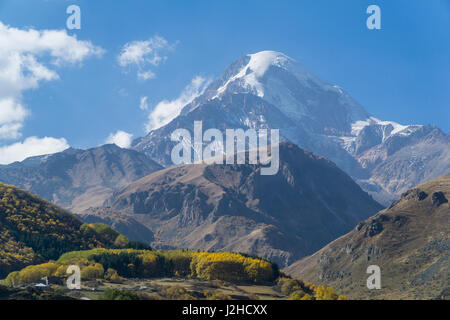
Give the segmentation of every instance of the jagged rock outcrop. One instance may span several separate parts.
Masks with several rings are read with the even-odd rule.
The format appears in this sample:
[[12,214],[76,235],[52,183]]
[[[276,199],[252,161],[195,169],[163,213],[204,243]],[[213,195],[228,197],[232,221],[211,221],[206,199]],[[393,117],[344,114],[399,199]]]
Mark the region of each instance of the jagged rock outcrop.
[[438,192],[434,192],[432,195],[432,202],[433,206],[439,207],[441,204],[448,203],[448,201],[443,192],[439,191]]

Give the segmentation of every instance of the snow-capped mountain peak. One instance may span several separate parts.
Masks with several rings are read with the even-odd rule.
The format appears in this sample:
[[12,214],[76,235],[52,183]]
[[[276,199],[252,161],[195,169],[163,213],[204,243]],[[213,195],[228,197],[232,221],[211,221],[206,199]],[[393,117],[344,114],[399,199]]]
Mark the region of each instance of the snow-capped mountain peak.
[[280,52],[270,51],[263,51],[252,54],[249,54],[245,56],[247,63],[240,66],[240,68],[236,69],[228,79],[224,79],[223,83],[217,90],[216,94],[212,98],[218,98],[229,89],[242,92],[242,89],[263,98],[265,95],[264,77],[269,69],[273,67],[283,70],[292,74],[300,81],[304,82],[308,79],[316,82],[320,82],[320,80],[316,78],[304,67],[293,59]]
[[[350,132],[350,123],[360,120],[366,120],[370,115],[340,87],[326,83],[315,76],[305,68],[302,64],[282,53],[273,51],[263,51],[252,54],[244,55],[227,68],[220,78],[211,84],[200,97],[195,100],[183,110],[183,114],[190,112],[202,104],[215,99],[221,100],[226,96],[238,94],[250,94],[266,101],[278,109],[286,116],[295,121],[323,122],[319,125],[313,124],[311,130],[316,131],[326,127],[338,127],[340,132]],[[332,123],[323,123],[328,118]]]
[[370,192],[385,204],[401,192],[425,180],[448,172],[449,164],[448,147],[450,136],[431,126],[405,125],[390,121],[382,121],[372,116],[342,88],[334,84],[330,84],[317,78],[300,63],[282,53],[271,51],[263,51],[257,53],[244,55],[229,66],[216,81],[210,84],[203,93],[183,108],[181,114],[166,125],[152,132],[146,137],[134,141],[133,148],[147,154],[165,165],[171,165],[170,150],[175,144],[170,138],[171,132],[178,128],[186,128],[193,131],[193,121],[203,121],[204,130],[211,128],[222,130],[230,128],[279,129],[282,138],[288,140],[309,151],[328,158],[361,183],[364,189]]

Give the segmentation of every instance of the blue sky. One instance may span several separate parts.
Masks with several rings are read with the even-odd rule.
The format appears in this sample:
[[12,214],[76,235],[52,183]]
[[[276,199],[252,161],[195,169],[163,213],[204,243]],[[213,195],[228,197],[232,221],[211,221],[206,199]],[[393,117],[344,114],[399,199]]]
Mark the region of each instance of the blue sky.
[[[55,65],[42,53],[37,53],[36,58],[58,75],[56,79],[40,81],[36,86],[17,90],[15,97],[28,112],[22,121],[20,136],[0,140],[0,149],[32,136],[63,138],[73,147],[86,148],[103,144],[110,134],[120,130],[133,134],[134,138],[144,135],[149,112],[159,101],[176,99],[195,76],[213,80],[231,63],[244,54],[267,50],[280,51],[302,63],[319,78],[342,87],[371,113],[378,118],[406,124],[435,124],[445,132],[450,130],[450,1],[443,0],[421,1],[404,0],[388,1],[264,0],[215,0],[164,1],[48,0],[1,0],[0,5],[0,22],[7,26],[27,30],[62,30],[66,28],[66,8],[73,3],[81,7],[81,30],[67,30],[68,34],[102,49],[102,54],[93,54],[77,61]],[[124,45],[133,41],[144,41],[156,36],[167,40],[167,48],[160,54],[167,59],[156,66],[148,64],[143,69],[153,71],[154,78],[146,80],[137,78],[138,67],[132,64],[124,67],[119,65],[118,57]],[[371,4],[380,5],[382,30],[368,30],[366,26],[366,8]],[[140,99],[147,96],[148,110],[139,109]]]

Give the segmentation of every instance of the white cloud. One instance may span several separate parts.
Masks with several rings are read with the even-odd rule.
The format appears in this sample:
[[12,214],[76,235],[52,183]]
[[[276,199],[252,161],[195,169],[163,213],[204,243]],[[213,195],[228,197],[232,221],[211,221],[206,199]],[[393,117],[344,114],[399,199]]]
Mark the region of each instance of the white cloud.
[[155,36],[145,41],[136,41],[130,42],[125,44],[118,58],[120,66],[124,67],[130,64],[140,64],[144,62],[147,62],[155,66],[159,64],[163,58],[159,56],[159,51],[162,49],[168,48],[170,47],[167,41],[163,37]]
[[142,98],[141,96],[139,108],[142,110],[147,110],[148,108],[148,98],[147,96],[143,96]]
[[201,94],[209,83],[206,79],[200,76],[194,77],[189,85],[185,87],[179,97],[175,99],[170,101],[166,100],[160,101],[149,115],[148,120],[146,127],[147,132],[154,130],[161,127],[165,125],[179,115],[183,107],[194,100],[198,96]]
[[23,125],[22,123],[7,123],[0,126],[0,139],[16,139],[20,138],[21,134],[20,131],[22,129]]
[[91,42],[77,40],[76,36],[69,36],[65,30],[46,30],[40,31],[32,29],[22,30],[5,25],[0,21],[0,97],[9,96],[16,96],[24,90],[37,87],[40,81],[48,81],[58,79],[58,75],[55,71],[44,65],[44,62],[39,62],[38,59],[43,60],[48,56],[50,59],[48,64],[59,66],[64,63],[80,63],[88,57],[102,55],[104,51],[100,47],[94,46]]
[[120,147],[123,148],[128,148],[131,146],[132,140],[132,134],[120,130],[115,133],[111,133],[108,137],[106,141],[107,144],[115,144]]
[[7,26],[0,21],[0,139],[16,139],[20,137],[20,132],[24,121],[29,112],[21,103],[23,91],[37,88],[41,82],[59,79],[58,73],[51,69],[66,63],[71,64],[80,63],[89,56],[100,56],[104,51],[90,42],[77,40],[76,36],[69,36],[65,30],[48,30],[20,29]]
[[137,73],[139,79],[146,80],[152,79],[156,77],[155,73],[150,70],[146,70],[148,71],[142,71],[144,72],[139,71],[138,74]]
[[167,40],[159,36],[155,36],[145,41],[135,41],[127,43],[124,45],[118,57],[118,62],[121,67],[126,67],[132,65],[138,67],[138,78],[145,80],[155,78],[155,73],[150,69],[150,66],[157,67],[162,62],[166,60],[167,56],[162,55],[162,53],[173,49],[174,45],[170,45]]
[[16,139],[20,137],[20,131],[22,127],[22,123],[28,114],[28,112],[22,105],[17,103],[13,98],[9,98],[3,99],[0,98],[0,139]]
[[58,139],[50,137],[39,138],[35,137],[29,137],[22,142],[18,142],[4,147],[0,147],[0,164],[8,164],[17,161],[22,161],[29,157],[41,155],[50,154],[62,151],[70,147],[64,138]]

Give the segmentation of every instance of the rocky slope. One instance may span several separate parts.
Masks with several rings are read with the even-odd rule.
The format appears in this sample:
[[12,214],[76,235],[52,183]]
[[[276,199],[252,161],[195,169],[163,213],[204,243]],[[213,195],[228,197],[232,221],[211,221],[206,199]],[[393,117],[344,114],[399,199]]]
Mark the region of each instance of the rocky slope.
[[382,121],[372,116],[347,93],[338,86],[329,84],[317,78],[299,63],[281,53],[270,51],[264,51],[255,54],[245,55],[235,62],[197,98],[183,108],[180,115],[163,127],[154,129],[147,136],[134,141],[133,148],[144,153],[166,166],[171,166],[170,153],[174,144],[170,139],[170,135],[177,127],[192,130],[194,120],[202,120],[204,129],[215,128],[222,130],[226,128],[268,128],[279,129],[283,137],[304,149],[326,157],[334,162],[343,170],[349,174],[379,201],[386,205],[406,190],[416,185],[450,172],[450,135],[430,126],[412,125],[403,125],[390,121]]
[[123,149],[111,144],[87,150],[70,149],[52,155],[29,158],[22,162],[18,162],[8,165],[0,165],[0,181],[26,189],[56,204],[75,212],[80,212],[92,206],[98,206],[115,191],[144,176],[161,168],[162,167],[144,155],[132,150]]
[[[360,223],[354,230],[334,241],[314,254],[291,265],[284,270],[288,273],[306,280],[333,285],[350,298],[409,299],[429,299],[441,297],[450,289],[449,279],[450,273],[450,204],[450,174],[421,185],[405,193],[387,209]],[[368,265],[378,265],[381,270],[381,290],[367,290],[366,280],[369,276],[366,272]]]
[[438,128],[434,128],[430,126],[424,126],[416,129],[413,134],[401,136],[393,136],[388,138],[381,144],[373,147],[357,156],[358,162],[370,172],[370,178],[366,180],[362,179],[357,180],[364,189],[376,195],[386,204],[396,196],[416,185],[450,172],[450,134],[445,135]]
[[269,176],[261,176],[259,165],[218,165],[194,164],[175,167],[156,172],[131,184],[120,192],[114,194],[105,204],[113,215],[114,210],[130,215],[153,231],[155,240],[150,245],[159,248],[186,248],[204,250],[225,250],[255,254],[267,258],[285,266],[299,258],[313,252],[354,227],[356,223],[382,208],[347,175],[328,160],[305,151],[290,143],[282,143],[280,147],[280,169],[277,175]]

